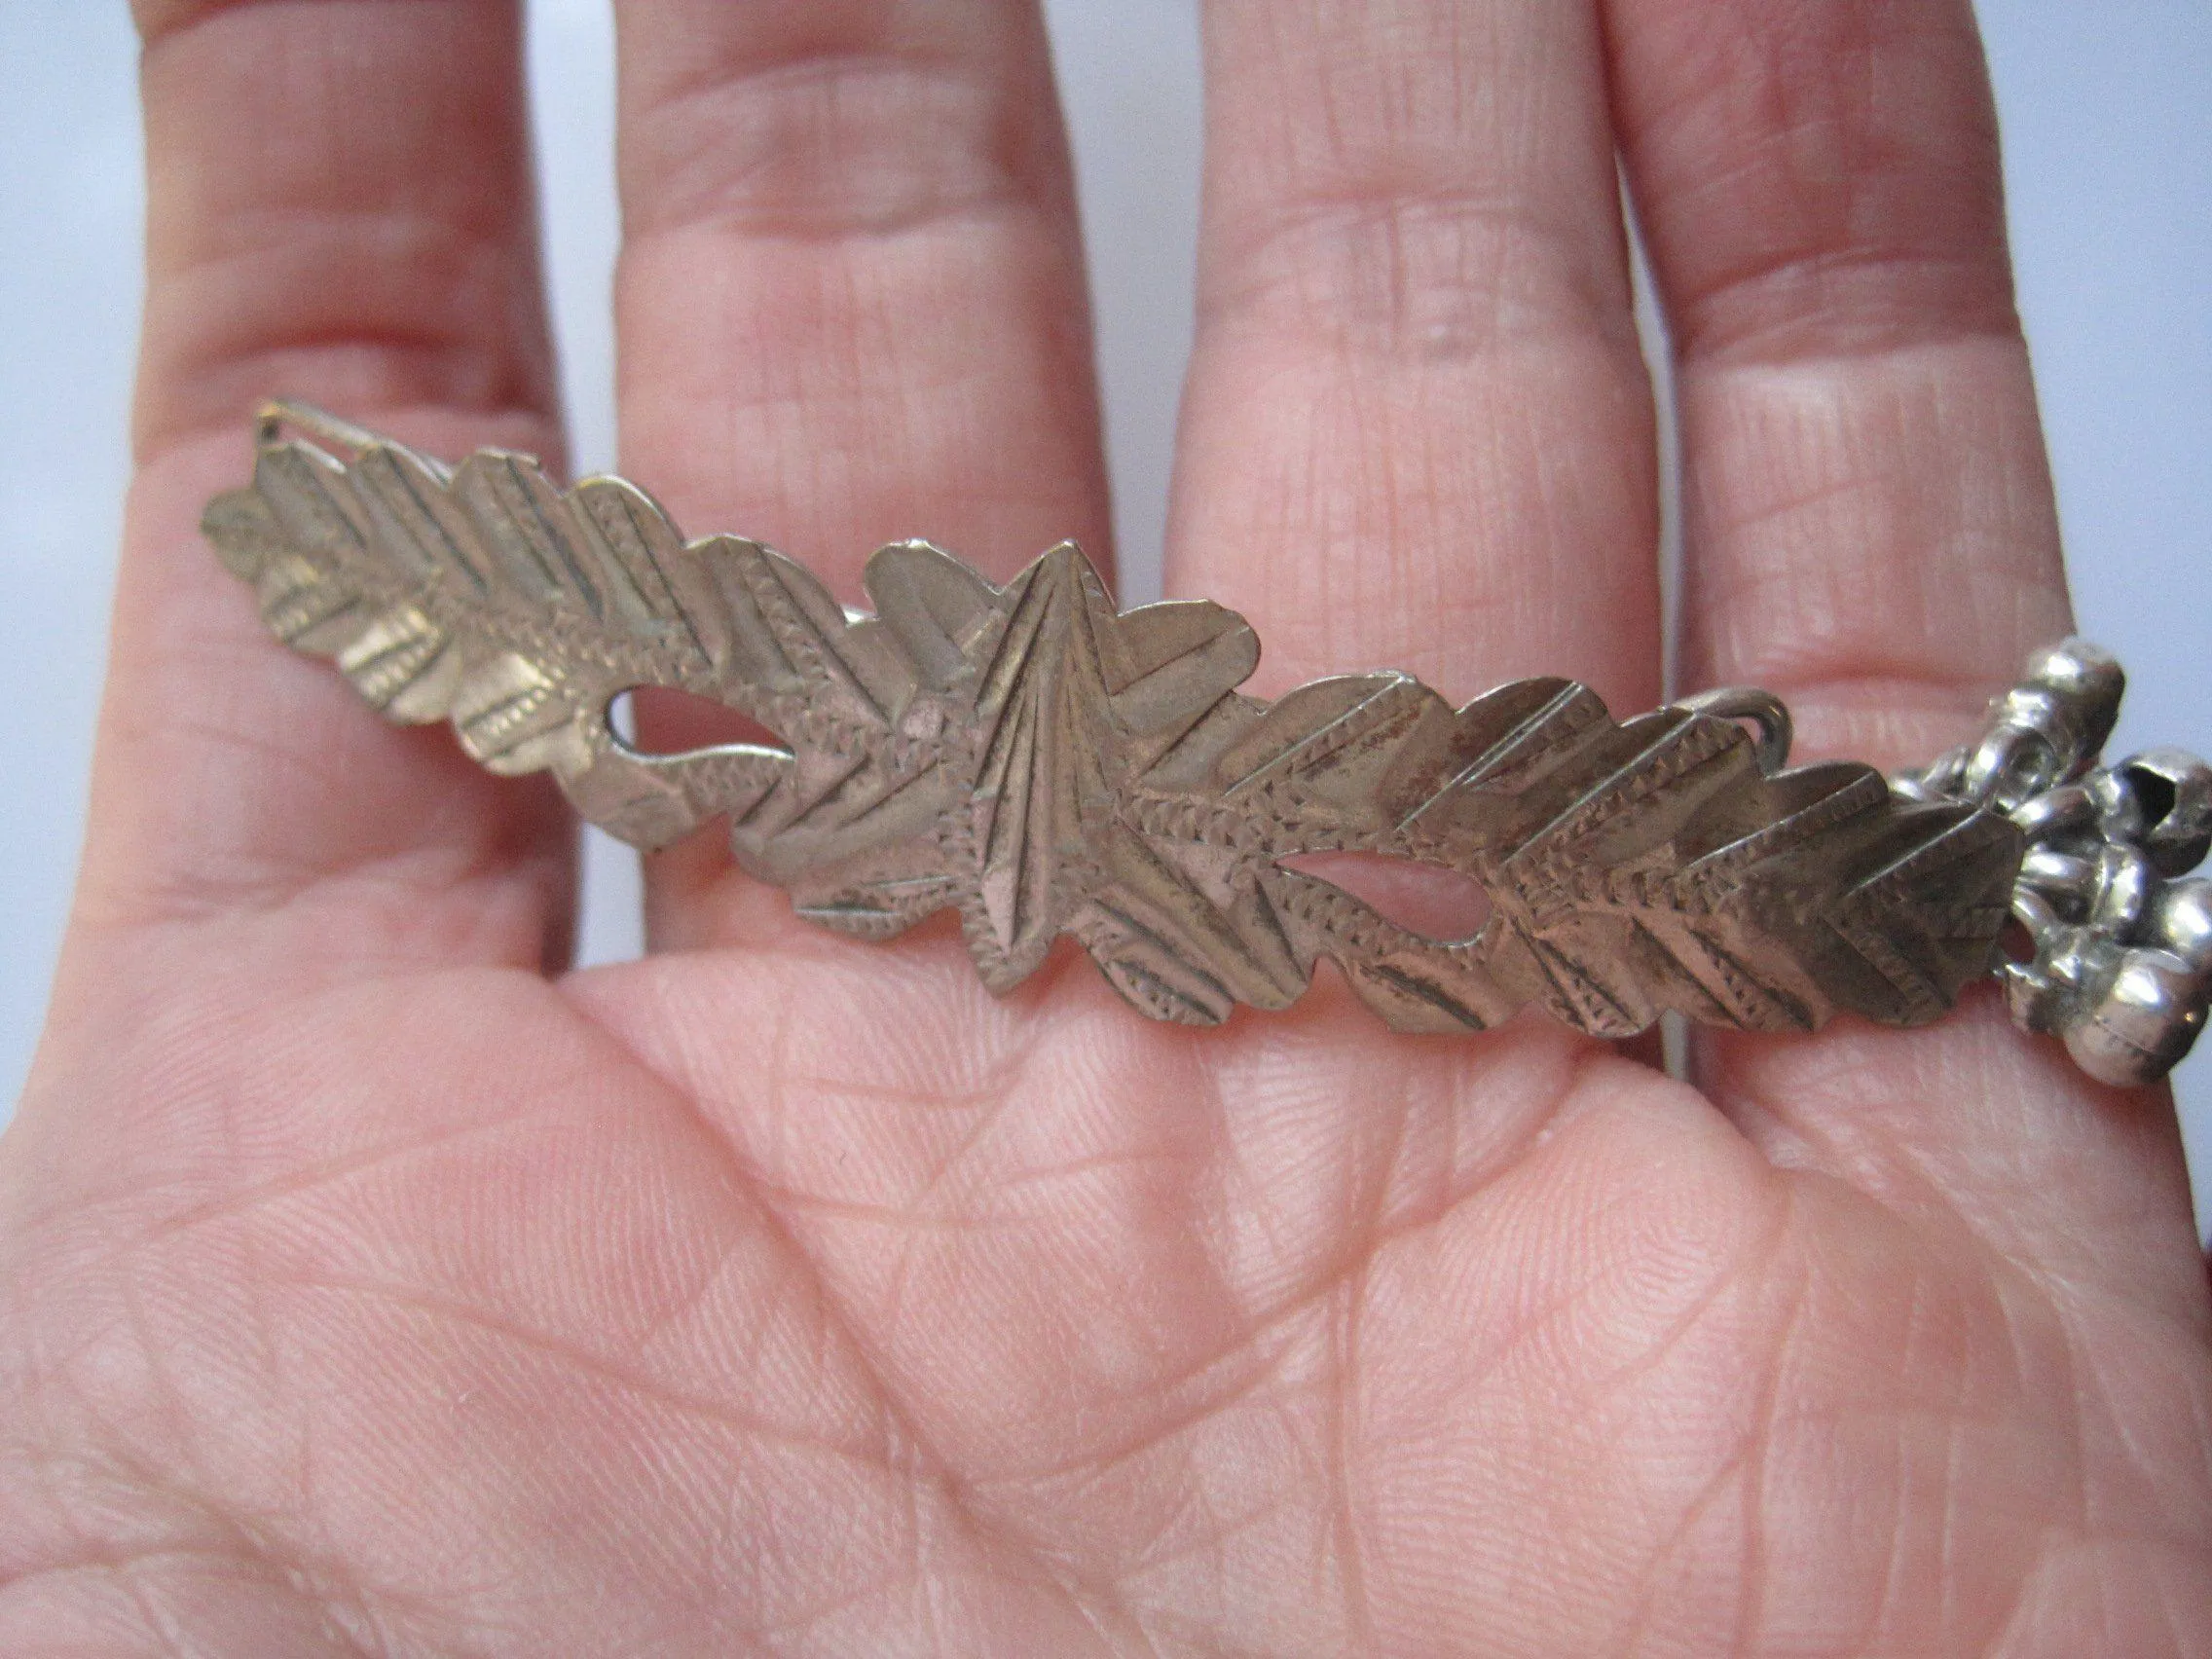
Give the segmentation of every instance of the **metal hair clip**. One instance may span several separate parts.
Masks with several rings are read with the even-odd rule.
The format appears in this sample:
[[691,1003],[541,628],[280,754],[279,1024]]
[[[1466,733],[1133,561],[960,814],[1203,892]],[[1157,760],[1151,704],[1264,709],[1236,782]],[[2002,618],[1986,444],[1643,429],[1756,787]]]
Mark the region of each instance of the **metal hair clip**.
[[[1892,782],[1854,762],[1788,768],[1788,713],[1763,691],[1711,691],[1617,723],[1584,685],[1554,678],[1513,682],[1457,709],[1402,673],[1352,674],[1309,683],[1270,704],[1237,694],[1260,649],[1241,617],[1208,601],[1173,601],[1121,612],[1073,544],[1053,548],[1003,588],[923,541],[884,546],[866,570],[874,615],[846,610],[806,570],[759,544],[724,535],[687,545],[653,499],[622,479],[593,478],[563,494],[527,456],[483,451],[454,469],[307,407],[276,403],[262,412],[254,484],[211,502],[203,528],[279,640],[336,664],[388,719],[452,722],[468,754],[501,775],[550,770],[582,816],[648,850],[727,815],[735,859],[819,925],[872,941],[949,906],[990,988],[1014,987],[1068,934],[1142,1014],[1198,1025],[1294,1002],[1324,956],[1393,1028],[1430,1032],[1480,1031],[1532,1002],[1593,1036],[1634,1035],[1667,1012],[1749,1031],[1811,1031],[1840,1010],[1901,1026],[1938,1018],[1970,982],[1997,972],[2021,1025],[2060,1035],[2086,1072],[2121,1086],[2163,1076],[2203,1023],[2212,969],[2212,881],[2177,880],[2212,843],[2212,770],[2164,749],[2099,767],[2123,684],[2118,664],[2081,641],[2040,652],[1979,744]],[[1480,885],[1491,912],[1471,938],[1429,939],[1288,859],[1349,851],[1444,867]],[[674,687],[739,710],[782,741],[648,755],[618,733],[611,707],[635,687]],[[2015,916],[2034,954],[2011,962],[2000,942]]]

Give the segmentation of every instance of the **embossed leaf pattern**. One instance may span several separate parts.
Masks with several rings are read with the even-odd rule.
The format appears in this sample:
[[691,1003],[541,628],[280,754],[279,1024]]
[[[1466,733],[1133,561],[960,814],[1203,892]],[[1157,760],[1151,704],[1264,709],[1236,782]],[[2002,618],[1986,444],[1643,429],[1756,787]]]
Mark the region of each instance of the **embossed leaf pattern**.
[[[1867,767],[1832,764],[1766,774],[1746,732],[1726,719],[1671,708],[1616,723],[1590,690],[1564,680],[1520,681],[1456,709],[1407,676],[1326,679],[1269,705],[1236,694],[1260,648],[1241,617],[1202,601],[1119,611],[1074,546],[1055,547],[1002,589],[925,542],[884,547],[866,571],[874,616],[848,612],[804,569],[758,544],[722,535],[688,545],[647,495],[614,478],[558,491],[528,457],[486,451],[454,469],[314,412],[279,405],[266,416],[254,483],[212,503],[204,528],[280,640],[335,660],[365,697],[394,720],[451,720],[467,752],[498,772],[551,770],[581,813],[639,845],[654,847],[726,815],[736,858],[823,926],[876,940],[952,906],[985,981],[1005,990],[1034,972],[1063,933],[1080,940],[1125,998],[1154,1017],[1211,1024],[1237,1005],[1287,1006],[1326,956],[1382,1017],[1404,1029],[1460,1032],[1498,1022],[1531,1000],[1583,1031],[1626,1036],[1674,1009],[1702,1021],[1769,1031],[1816,1026],[1840,1008],[1899,1024],[1934,1018],[1990,963],[2022,847],[2008,822],[1965,807],[1905,802]],[[1473,940],[1431,940],[1283,859],[1325,850],[1374,853],[1465,872],[1488,892],[1493,913]],[[673,686],[742,710],[784,742],[641,755],[609,723],[614,699],[644,685]],[[279,429],[288,424],[355,454],[350,464]]]

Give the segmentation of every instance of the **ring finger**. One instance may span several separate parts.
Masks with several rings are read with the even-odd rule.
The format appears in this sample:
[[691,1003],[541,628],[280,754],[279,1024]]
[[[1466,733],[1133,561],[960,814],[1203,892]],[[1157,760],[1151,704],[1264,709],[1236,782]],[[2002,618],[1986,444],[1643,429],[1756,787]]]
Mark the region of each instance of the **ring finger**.
[[1178,456],[1168,570],[1170,590],[1211,596],[1245,611],[1266,643],[1260,688],[1272,693],[1312,675],[1392,667],[1414,672],[1456,699],[1523,674],[1584,676],[1624,715],[1651,706],[1659,689],[1654,461],[1648,383],[1636,338],[1596,18],[1588,7],[1407,0],[1217,0],[1205,13],[1209,105],[1198,326]]

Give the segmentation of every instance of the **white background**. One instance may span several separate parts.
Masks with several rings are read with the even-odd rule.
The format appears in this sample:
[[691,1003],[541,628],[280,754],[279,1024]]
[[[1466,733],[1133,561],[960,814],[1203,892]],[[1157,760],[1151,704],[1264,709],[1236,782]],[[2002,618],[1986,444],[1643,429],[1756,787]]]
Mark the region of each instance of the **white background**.
[[[1982,17],[2003,124],[2021,308],[2036,355],[2083,629],[2121,654],[2132,685],[2119,749],[2166,740],[2212,752],[2212,8],[2202,0],[1983,0]],[[131,38],[122,0],[0,0],[0,1123],[30,1060],[75,861],[125,470],[125,425],[138,293],[140,185]],[[1126,599],[1155,592],[1170,434],[1188,338],[1199,121],[1194,0],[1048,0],[1085,199]],[[611,188],[611,37],[604,0],[532,0],[532,53],[557,324],[579,468],[606,466],[612,457],[610,332],[605,304],[616,237]],[[603,841],[592,849],[584,938],[594,958],[636,949],[628,858]],[[2185,1065],[2180,1086],[2197,1168],[2212,1174],[2212,1052]]]

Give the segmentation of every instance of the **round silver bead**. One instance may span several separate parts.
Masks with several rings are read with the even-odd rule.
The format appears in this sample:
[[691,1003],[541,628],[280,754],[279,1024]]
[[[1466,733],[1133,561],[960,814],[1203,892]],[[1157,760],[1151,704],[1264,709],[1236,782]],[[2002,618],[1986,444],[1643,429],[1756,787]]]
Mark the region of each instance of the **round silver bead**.
[[2183,960],[2201,984],[2212,975],[2212,879],[2197,877],[2164,884],[2153,899],[2141,932],[2146,941]]
[[2204,1020],[2204,1007],[2197,999],[2195,977],[2181,959],[2159,950],[2127,950],[2103,993],[2065,1033],[2065,1047],[2080,1067],[2095,1080],[2119,1088],[2136,1088],[2163,1077],[2188,1051]]
[[2076,758],[2095,754],[2102,747],[2117,721],[2125,686],[2125,674],[2112,653],[2082,638],[2072,638],[2033,652],[2026,663],[2026,682],[2056,693],[2073,711],[2080,744]]

